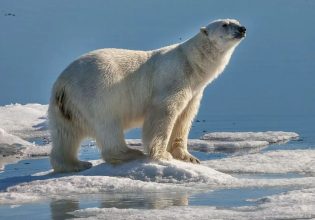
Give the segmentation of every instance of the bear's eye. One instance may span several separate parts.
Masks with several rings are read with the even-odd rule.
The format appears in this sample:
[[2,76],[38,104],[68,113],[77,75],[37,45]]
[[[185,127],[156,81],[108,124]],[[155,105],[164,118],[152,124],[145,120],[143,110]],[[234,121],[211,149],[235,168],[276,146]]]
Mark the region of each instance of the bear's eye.
[[221,26],[223,27],[227,27],[227,24],[226,23]]

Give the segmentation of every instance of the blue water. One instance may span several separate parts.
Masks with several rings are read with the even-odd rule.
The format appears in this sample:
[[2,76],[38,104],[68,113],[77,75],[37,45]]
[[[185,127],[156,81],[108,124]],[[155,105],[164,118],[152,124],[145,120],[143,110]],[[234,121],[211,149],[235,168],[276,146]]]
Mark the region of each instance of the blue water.
[[[184,41],[198,32],[200,27],[217,18],[237,18],[247,27],[248,33],[246,38],[238,47],[224,73],[206,90],[202,101],[201,110],[213,114],[260,114],[277,115],[315,114],[315,89],[314,85],[315,29],[310,27],[314,20],[315,2],[311,0],[283,0],[263,1],[241,0],[236,1],[216,0],[171,0],[148,1],[140,0],[116,0],[98,1],[72,0],[51,2],[39,0],[22,1],[18,0],[0,0],[0,25],[1,29],[0,40],[0,105],[15,103],[48,103],[52,84],[63,69],[78,56],[89,51],[101,48],[122,48],[142,50],[149,50]],[[5,16],[11,12],[16,16]]]

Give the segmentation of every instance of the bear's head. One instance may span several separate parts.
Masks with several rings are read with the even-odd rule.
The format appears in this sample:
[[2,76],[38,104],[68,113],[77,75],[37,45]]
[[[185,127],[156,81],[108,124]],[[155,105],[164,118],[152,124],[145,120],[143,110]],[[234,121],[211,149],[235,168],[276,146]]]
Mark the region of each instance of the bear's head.
[[216,20],[205,27],[201,27],[200,30],[201,34],[212,42],[216,45],[221,49],[225,50],[236,46],[246,35],[246,28],[239,23],[239,21],[232,19],[219,19],[221,20]]

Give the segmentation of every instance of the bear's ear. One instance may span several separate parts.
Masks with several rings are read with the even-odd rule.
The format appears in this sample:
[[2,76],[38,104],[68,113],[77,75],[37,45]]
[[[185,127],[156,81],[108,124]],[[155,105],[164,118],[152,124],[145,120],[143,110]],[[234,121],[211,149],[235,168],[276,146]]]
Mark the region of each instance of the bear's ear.
[[200,30],[200,32],[206,35],[207,37],[208,35],[208,31],[206,27],[201,27]]

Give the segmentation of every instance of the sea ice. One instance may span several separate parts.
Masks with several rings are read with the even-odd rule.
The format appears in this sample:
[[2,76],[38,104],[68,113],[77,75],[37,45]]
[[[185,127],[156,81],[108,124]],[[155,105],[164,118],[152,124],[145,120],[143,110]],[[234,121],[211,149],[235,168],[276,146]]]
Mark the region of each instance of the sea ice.
[[205,161],[201,163],[212,168],[223,172],[234,173],[289,173],[289,172],[309,174],[314,175],[315,173],[315,150],[277,150],[279,151],[274,151],[236,156],[221,159]]
[[45,138],[49,137],[48,130],[46,113],[47,111],[47,105],[33,104],[22,105],[18,104],[13,104],[0,107],[0,169],[4,169],[4,164],[8,163],[12,163],[19,160],[32,156],[47,156],[50,152],[50,147],[47,142],[45,146],[38,146],[32,143],[35,139],[41,138]]
[[16,192],[18,193],[12,192],[5,192],[0,194],[0,204],[13,204],[11,205],[20,204],[34,202],[39,200],[43,198],[33,193],[22,193]]
[[[310,177],[286,179],[239,179],[212,169],[202,165],[196,165],[174,160],[166,162],[139,161],[135,161],[116,166],[107,164],[99,160],[92,161],[95,166],[88,170],[79,173],[65,174],[42,173],[29,176],[24,178],[25,184],[21,178],[21,183],[16,183],[10,187],[2,189],[0,195],[2,204],[19,204],[19,194],[22,203],[33,195],[34,199],[57,198],[63,198],[67,196],[74,196],[82,194],[97,194],[105,192],[129,192],[133,193],[142,192],[152,192],[156,191],[160,192],[172,190],[195,192],[199,190],[222,188],[257,187],[292,186],[315,187],[315,177]],[[11,201],[11,197],[16,199]]]
[[12,105],[0,106],[0,127],[8,133],[15,135],[23,139],[29,139],[33,137],[46,137],[48,134],[47,115],[47,111],[48,105],[34,104],[28,104],[24,105],[18,104],[10,104]]
[[88,194],[107,192],[134,192],[132,193],[147,191],[153,192],[156,191],[182,191],[186,189],[191,191],[190,186],[201,183],[205,186],[229,185],[234,178],[229,175],[218,172],[205,166],[189,164],[184,162],[175,161],[163,162],[135,161],[120,165],[113,166],[99,161],[93,161],[94,167],[88,170],[79,173],[63,174],[44,173],[27,178],[25,180],[33,179],[33,181],[18,184],[5,189],[0,189],[5,192],[0,193],[1,198],[0,203],[5,204],[18,204],[18,198],[20,194],[22,204],[30,195],[34,195],[34,200],[41,198],[43,199],[48,197],[53,198],[58,197],[71,196],[90,193]]
[[275,143],[288,141],[293,139],[297,139],[299,136],[298,134],[294,132],[272,131],[267,131],[265,132],[216,132],[204,134],[201,138],[202,140],[219,141],[266,141],[270,143],[270,144]]
[[188,143],[188,148],[192,150],[206,152],[216,150],[228,150],[226,151],[234,150],[260,148],[269,145],[269,142],[265,141],[214,141],[202,140],[194,139],[190,139]]
[[26,146],[33,145],[29,142],[24,140],[19,137],[8,133],[3,129],[0,126],[0,144],[9,144],[7,145],[17,144],[21,146]]
[[168,161],[152,161],[148,159],[146,160],[141,160],[133,161],[119,165],[111,165],[106,163],[102,163],[97,165],[90,169],[82,172],[83,175],[88,176],[98,175],[105,176],[116,176],[127,177],[131,179],[154,182],[163,183],[189,184],[194,183],[205,183],[212,186],[229,183],[234,178],[227,174],[222,173],[208,167],[200,165],[188,163],[176,160]]
[[45,156],[49,155],[51,149],[50,145],[40,146],[36,146],[36,145],[31,143],[16,136],[8,133],[0,127],[0,170],[4,169],[4,165],[7,163],[12,163],[17,161],[18,160],[24,159],[28,157],[41,156]]

